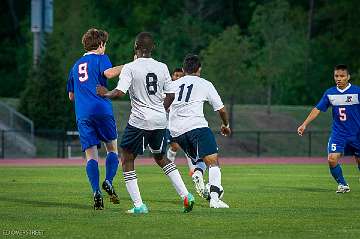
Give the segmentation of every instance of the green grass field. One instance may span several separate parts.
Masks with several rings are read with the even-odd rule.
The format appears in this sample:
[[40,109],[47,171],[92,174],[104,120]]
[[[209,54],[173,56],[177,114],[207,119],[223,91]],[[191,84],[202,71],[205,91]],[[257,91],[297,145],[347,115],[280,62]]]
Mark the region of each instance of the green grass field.
[[[150,213],[146,215],[128,215],[123,212],[132,206],[122,178],[119,174],[115,181],[117,190],[122,200],[120,205],[111,205],[105,197],[105,211],[94,211],[92,207],[92,199],[84,168],[80,167],[25,167],[0,167],[0,238],[25,237],[6,234],[23,230],[39,230],[41,235],[26,237],[60,238],[205,238],[352,238],[360,238],[360,206],[359,202],[360,196],[359,172],[354,165],[344,165],[343,171],[352,189],[351,193],[339,195],[335,193],[336,185],[331,178],[326,165],[241,165],[239,166],[224,166],[222,170],[225,193],[224,200],[230,205],[230,209],[210,209],[206,201],[196,196],[196,204],[193,212],[187,214],[181,213],[181,202],[167,179],[156,166],[139,166],[137,170],[139,184],[144,202],[149,206]],[[186,173],[186,168],[180,167],[189,190],[195,194],[190,178]]]

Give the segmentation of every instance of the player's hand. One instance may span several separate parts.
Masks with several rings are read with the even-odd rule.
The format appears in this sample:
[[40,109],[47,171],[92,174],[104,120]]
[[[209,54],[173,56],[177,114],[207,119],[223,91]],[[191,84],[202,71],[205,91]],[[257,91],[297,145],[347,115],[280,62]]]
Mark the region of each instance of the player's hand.
[[108,91],[106,87],[99,85],[97,85],[96,90],[97,95],[99,95],[103,97],[105,96]]
[[303,124],[299,126],[297,130],[298,135],[303,136],[304,130],[305,132],[306,126]]
[[221,135],[225,136],[229,136],[231,134],[231,130],[229,126],[230,125],[226,125],[222,124],[221,127],[220,132],[221,130]]

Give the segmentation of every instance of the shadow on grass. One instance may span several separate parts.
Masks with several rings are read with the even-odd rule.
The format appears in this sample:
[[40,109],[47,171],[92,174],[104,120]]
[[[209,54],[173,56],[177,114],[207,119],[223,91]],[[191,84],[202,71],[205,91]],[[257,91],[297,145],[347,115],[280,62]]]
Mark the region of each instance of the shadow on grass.
[[90,207],[92,206],[83,204],[71,203],[53,202],[41,201],[25,199],[13,198],[9,198],[0,196],[0,201],[7,202],[13,202],[18,203],[35,206],[42,207],[54,207],[61,208],[80,209],[84,209],[88,210],[92,208]]
[[329,189],[322,188],[310,187],[300,187],[282,186],[264,186],[260,188],[262,188],[266,190],[274,192],[279,191],[295,191],[312,192],[329,192]]

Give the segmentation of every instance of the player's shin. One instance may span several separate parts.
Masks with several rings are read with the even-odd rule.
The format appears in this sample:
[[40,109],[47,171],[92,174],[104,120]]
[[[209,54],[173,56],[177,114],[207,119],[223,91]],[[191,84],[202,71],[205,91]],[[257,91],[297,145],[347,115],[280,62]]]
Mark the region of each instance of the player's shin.
[[210,196],[211,198],[217,200],[219,197],[221,187],[222,189],[221,182],[221,172],[219,167],[217,166],[210,166],[209,169],[209,174],[210,192]]
[[330,165],[329,169],[330,167],[330,172],[331,174],[338,184],[344,185],[348,185],[347,184],[343,176],[342,169],[340,165],[341,164],[337,164],[335,167],[331,167]]
[[109,152],[107,155],[105,164],[106,166],[106,180],[107,180],[112,184],[113,179],[115,176],[117,172],[119,162],[117,154],[113,152]]
[[137,181],[137,177],[136,172],[134,169],[133,171],[123,172],[123,174],[127,190],[133,202],[135,207],[139,207],[143,204],[139,189]]
[[180,197],[183,198],[188,195],[189,192],[188,191],[183,181],[179,172],[174,163],[170,162],[167,164],[162,168],[164,172],[169,178]]
[[99,180],[99,172],[98,163],[96,160],[92,159],[91,159],[87,161],[86,168],[86,172],[90,183],[93,191],[94,193],[100,191]]

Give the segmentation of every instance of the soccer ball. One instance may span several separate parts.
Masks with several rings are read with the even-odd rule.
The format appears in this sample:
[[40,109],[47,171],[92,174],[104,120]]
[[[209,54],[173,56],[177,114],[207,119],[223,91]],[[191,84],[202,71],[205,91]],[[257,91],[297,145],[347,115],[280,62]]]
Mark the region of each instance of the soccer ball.
[[[204,198],[205,198],[209,201],[211,197],[210,196],[210,183],[208,183],[205,185]],[[220,186],[220,190],[219,199],[222,199],[224,194],[224,191],[222,186]]]

